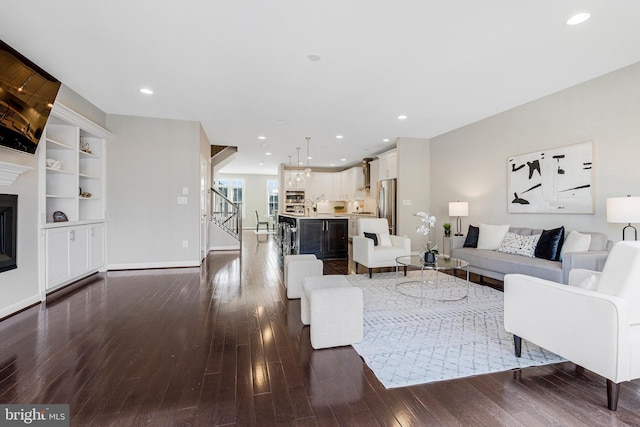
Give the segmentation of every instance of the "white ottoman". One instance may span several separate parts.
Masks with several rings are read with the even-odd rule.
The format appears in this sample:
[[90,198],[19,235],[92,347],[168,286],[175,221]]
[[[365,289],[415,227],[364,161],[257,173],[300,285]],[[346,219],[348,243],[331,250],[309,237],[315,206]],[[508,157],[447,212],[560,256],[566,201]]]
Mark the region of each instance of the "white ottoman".
[[310,304],[309,297],[312,290],[323,288],[350,287],[351,286],[343,275],[328,275],[324,276],[308,276],[303,279],[303,291],[301,297],[301,320],[304,325],[310,325]]
[[348,285],[342,286],[335,282],[336,286],[305,286],[305,294],[309,299],[310,322],[310,337],[312,348],[317,349],[355,344],[363,340],[363,294],[360,288]]
[[308,254],[301,255],[286,255],[284,261],[284,281],[287,292],[287,299],[294,299],[301,298],[303,293],[302,284],[304,278],[310,276],[322,276],[323,272],[323,261],[316,259],[316,255]]

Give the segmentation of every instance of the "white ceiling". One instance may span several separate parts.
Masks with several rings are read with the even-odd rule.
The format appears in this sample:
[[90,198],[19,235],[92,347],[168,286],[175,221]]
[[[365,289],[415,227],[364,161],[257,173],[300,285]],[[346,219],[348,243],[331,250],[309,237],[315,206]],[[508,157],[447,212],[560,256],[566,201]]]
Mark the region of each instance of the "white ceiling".
[[[107,113],[200,121],[212,144],[238,146],[239,154],[223,171],[229,173],[276,173],[278,164],[297,160],[296,147],[301,147],[301,162],[306,162],[306,136],[310,137],[311,166],[344,166],[389,149],[396,137],[433,137],[532,100],[640,61],[640,0],[547,0],[525,1],[503,0],[269,0],[193,0],[171,1],[149,0],[114,0],[99,2],[83,0],[3,0],[0,6],[0,38]],[[580,10],[592,13],[588,22],[571,28],[564,22]],[[152,97],[138,92],[142,86],[154,89]],[[308,60],[310,54],[319,54],[320,61]],[[397,120],[399,114],[407,114],[407,120]]]

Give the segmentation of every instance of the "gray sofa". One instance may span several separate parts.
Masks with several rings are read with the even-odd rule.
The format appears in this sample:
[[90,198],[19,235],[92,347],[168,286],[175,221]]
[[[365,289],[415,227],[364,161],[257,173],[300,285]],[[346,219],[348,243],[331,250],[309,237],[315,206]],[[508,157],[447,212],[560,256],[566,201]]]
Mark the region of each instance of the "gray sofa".
[[[554,261],[511,254],[491,250],[463,247],[465,240],[465,236],[452,236],[450,256],[469,262],[469,271],[484,276],[499,280],[504,280],[504,275],[513,273],[524,274],[566,284],[570,269],[582,268],[601,272],[613,243],[605,234],[597,232],[580,232],[591,235],[591,240],[589,251],[581,252],[565,253],[562,261]],[[522,235],[540,234],[542,230],[538,229],[510,227],[509,231]]]

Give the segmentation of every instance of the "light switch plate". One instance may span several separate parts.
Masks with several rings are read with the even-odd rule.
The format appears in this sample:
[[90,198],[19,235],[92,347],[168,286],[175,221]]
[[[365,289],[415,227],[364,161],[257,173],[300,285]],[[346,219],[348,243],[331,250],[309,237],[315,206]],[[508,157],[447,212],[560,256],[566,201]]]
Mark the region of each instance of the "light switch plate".
[[177,199],[177,203],[182,205],[186,205],[188,200],[187,197],[178,197]]
[[404,207],[405,206],[411,206],[412,204],[412,200],[408,199],[410,200],[403,200],[402,202]]

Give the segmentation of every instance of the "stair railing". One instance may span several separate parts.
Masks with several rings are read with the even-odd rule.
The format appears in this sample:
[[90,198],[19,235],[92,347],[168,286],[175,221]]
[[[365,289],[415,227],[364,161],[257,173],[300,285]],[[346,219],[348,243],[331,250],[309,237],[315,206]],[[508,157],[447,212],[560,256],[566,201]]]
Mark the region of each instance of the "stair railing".
[[240,242],[242,239],[242,208],[241,204],[232,201],[217,189],[212,187],[211,208],[211,221],[227,233]]

